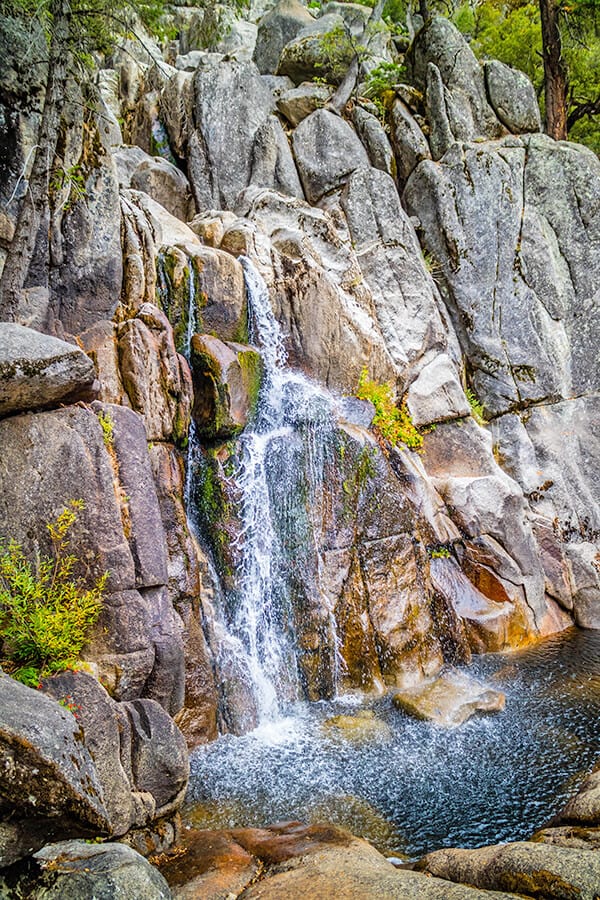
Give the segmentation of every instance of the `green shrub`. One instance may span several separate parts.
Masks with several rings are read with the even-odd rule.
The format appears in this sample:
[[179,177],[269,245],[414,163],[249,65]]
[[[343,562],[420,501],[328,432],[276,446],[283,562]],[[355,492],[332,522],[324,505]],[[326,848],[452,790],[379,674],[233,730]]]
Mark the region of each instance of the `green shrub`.
[[471,408],[471,413],[476,422],[481,426],[485,426],[487,423],[484,412],[484,409],[482,404],[471,389],[467,388],[465,390],[465,394]]
[[396,84],[406,79],[406,70],[405,66],[390,62],[382,62],[371,71],[366,81],[366,85],[365,92],[366,96],[372,99],[378,99],[385,105],[393,100],[395,96],[394,88]]
[[52,556],[39,555],[33,564],[27,559],[20,544],[13,540],[0,542],[0,640],[2,644],[2,666],[16,679],[32,686],[38,685],[39,679],[77,665],[80,652],[88,637],[90,629],[98,619],[102,606],[102,596],[109,573],[102,575],[92,588],[86,588],[81,579],[73,573],[78,558],[68,553],[69,543],[68,534],[84,505],[82,500],[72,500],[56,520],[47,524],[53,547]]
[[357,394],[359,398],[371,401],[375,408],[375,415],[373,421],[373,428],[380,437],[394,445],[401,442],[410,448],[416,450],[422,447],[423,441],[422,436],[413,424],[410,414],[405,404],[399,407],[394,402],[392,385],[388,383],[379,384],[369,379],[366,367],[361,372]]

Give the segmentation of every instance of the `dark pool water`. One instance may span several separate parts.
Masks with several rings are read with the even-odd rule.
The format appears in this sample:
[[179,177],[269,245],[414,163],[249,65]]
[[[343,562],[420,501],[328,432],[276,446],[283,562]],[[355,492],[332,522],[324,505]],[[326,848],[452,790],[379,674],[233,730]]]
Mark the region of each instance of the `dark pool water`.
[[600,756],[600,633],[573,630],[522,652],[479,657],[469,669],[471,674],[506,693],[506,710],[491,717],[474,719],[451,731],[410,719],[393,708],[388,697],[369,705],[392,731],[388,739],[372,739],[356,744],[322,727],[325,720],[334,714],[352,714],[360,709],[355,698],[329,703],[295,705],[282,720],[241,737],[226,736],[194,753],[186,818],[198,827],[258,826],[287,819],[336,822],[371,840],[382,852],[416,857],[444,845],[470,847],[527,837],[559,810]]

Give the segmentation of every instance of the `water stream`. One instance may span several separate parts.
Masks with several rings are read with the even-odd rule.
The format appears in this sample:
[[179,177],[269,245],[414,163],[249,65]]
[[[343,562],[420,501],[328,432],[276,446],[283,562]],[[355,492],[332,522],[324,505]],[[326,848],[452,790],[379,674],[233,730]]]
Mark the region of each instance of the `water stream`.
[[241,737],[227,735],[193,754],[187,818],[197,827],[263,826],[271,822],[293,819],[336,822],[371,840],[383,853],[414,858],[442,846],[472,847],[501,841],[525,839],[557,812],[600,756],[600,633],[571,630],[526,651],[478,657],[469,671],[507,693],[506,710],[491,717],[474,719],[451,731],[411,719],[393,708],[388,697],[369,704],[387,729],[380,735],[356,743],[324,725],[331,715],[357,713],[356,697],[329,702],[288,705],[286,717]]

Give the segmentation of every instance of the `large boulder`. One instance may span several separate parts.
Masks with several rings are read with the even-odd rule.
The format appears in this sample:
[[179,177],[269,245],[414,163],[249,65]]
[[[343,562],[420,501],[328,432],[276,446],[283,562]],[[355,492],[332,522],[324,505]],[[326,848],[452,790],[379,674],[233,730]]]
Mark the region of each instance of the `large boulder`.
[[111,812],[107,807],[102,783],[89,748],[83,740],[80,725],[69,711],[51,699],[0,672],[0,704],[2,711],[0,726],[0,763],[3,774],[0,789],[0,867],[7,866],[41,846],[49,838],[59,838],[74,834],[108,833],[111,829]]
[[359,138],[347,122],[326,109],[318,109],[302,121],[294,131],[292,139],[294,154],[306,196],[310,203],[316,204],[323,195],[342,185],[350,173],[359,167],[368,164],[367,154]]
[[2,322],[0,326],[0,417],[13,413],[78,401],[88,401],[95,396],[95,372],[92,360],[76,346],[17,324]]
[[445,727],[457,727],[476,714],[498,712],[504,708],[505,698],[502,693],[481,684],[458,670],[443,673],[436,679],[409,690],[397,692],[393,695],[393,702],[396,707],[419,719],[429,721]]
[[489,60],[484,64],[485,82],[490,103],[498,118],[509,131],[516,134],[541,131],[541,116],[534,87],[525,74],[502,63],[497,60]]
[[259,22],[253,58],[260,73],[275,73],[282,50],[304,28],[311,25],[314,21],[309,11],[297,0],[280,0]]

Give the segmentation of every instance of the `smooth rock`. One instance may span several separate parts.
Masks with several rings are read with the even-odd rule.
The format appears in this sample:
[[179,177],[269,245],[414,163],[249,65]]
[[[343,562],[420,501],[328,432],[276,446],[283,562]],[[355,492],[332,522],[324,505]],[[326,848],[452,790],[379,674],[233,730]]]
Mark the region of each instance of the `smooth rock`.
[[498,118],[509,131],[516,134],[541,131],[541,117],[535,90],[531,82],[523,72],[512,68],[495,59],[484,62],[484,69],[487,92],[490,103]]
[[397,170],[393,152],[385,130],[378,118],[359,105],[355,105],[352,114],[353,124],[366,150],[372,166],[385,172],[395,178]]
[[282,49],[304,28],[311,25],[314,21],[309,11],[297,0],[280,0],[259,22],[253,59],[261,73],[275,73]]
[[318,108],[324,107],[331,96],[333,89],[326,85],[307,82],[289,90],[279,96],[276,107],[294,128],[304,119]]
[[487,890],[503,890],[555,900],[576,897],[580,900],[596,900],[600,883],[600,857],[593,850],[585,850],[528,842],[518,842],[472,850],[453,849],[439,850],[429,854],[418,864],[420,870],[452,881],[465,882]]
[[431,153],[428,141],[419,125],[409,109],[401,99],[397,98],[392,105],[391,114],[391,138],[394,149],[398,178],[403,185],[421,160],[431,158]]
[[365,149],[354,131],[343,119],[324,109],[319,109],[303,120],[293,132],[292,141],[294,154],[306,196],[310,203],[315,204],[325,194],[341,186],[351,172],[361,166],[369,164]]
[[277,75],[287,75],[297,85],[305,81],[310,81],[316,78],[324,78],[328,83],[339,84],[343,76],[346,67],[350,65],[353,54],[352,46],[349,40],[339,43],[339,57],[332,61],[332,54],[323,36],[335,29],[343,32],[344,26],[342,16],[331,14],[314,20],[297,34],[282,50],[277,69]]
[[444,727],[457,727],[476,714],[502,711],[505,704],[505,695],[483,685],[462,672],[444,672],[435,680],[412,689],[394,693],[393,700],[395,706],[416,717]]
[[388,725],[380,719],[370,710],[363,710],[353,715],[336,715],[325,720],[322,727],[331,736],[335,736],[347,740],[352,743],[361,744],[373,741],[382,741],[391,740],[392,732]]
[[449,418],[457,418],[470,414],[470,408],[464,392],[457,377],[456,367],[446,354],[440,354],[422,368],[417,378],[411,383],[406,400],[413,422],[417,427]]
[[2,322],[0,326],[0,417],[37,408],[92,400],[96,394],[95,372],[92,360],[77,346],[17,324]]
[[159,157],[151,157],[140,162],[131,175],[129,187],[133,189],[145,192],[175,217],[187,222],[193,216],[194,208],[189,182],[185,175],[175,166],[167,160]]

